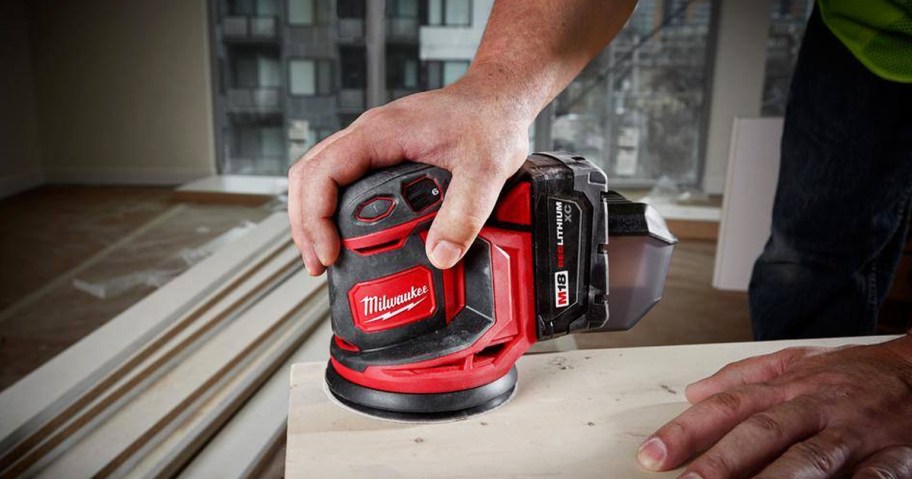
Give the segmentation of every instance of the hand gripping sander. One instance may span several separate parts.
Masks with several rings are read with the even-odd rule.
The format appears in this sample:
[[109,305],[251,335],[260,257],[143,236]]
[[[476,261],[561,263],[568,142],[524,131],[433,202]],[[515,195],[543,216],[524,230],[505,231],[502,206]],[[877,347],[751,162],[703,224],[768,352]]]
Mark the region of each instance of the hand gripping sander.
[[529,156],[520,170],[505,185],[495,209],[462,260],[453,268],[441,271],[432,266],[424,253],[428,230],[446,194],[451,175],[444,169],[411,162],[375,172],[342,190],[336,218],[342,241],[341,255],[328,272],[333,334],[326,376],[329,391],[343,404],[375,416],[407,420],[434,420],[460,418],[495,407],[510,398],[517,381],[516,361],[533,343],[573,333],[629,329],[660,299],[675,239],[657,212],[646,204],[632,202],[608,189],[605,173],[582,157],[559,153],[540,153]]

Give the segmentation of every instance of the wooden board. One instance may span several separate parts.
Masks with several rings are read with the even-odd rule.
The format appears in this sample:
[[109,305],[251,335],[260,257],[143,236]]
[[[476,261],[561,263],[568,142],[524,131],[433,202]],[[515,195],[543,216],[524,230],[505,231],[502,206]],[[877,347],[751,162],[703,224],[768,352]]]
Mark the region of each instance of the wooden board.
[[322,278],[312,278],[304,272],[299,272],[274,290],[178,365],[156,380],[154,384],[135,399],[127,404],[57,458],[51,458],[51,465],[39,464],[40,477],[88,477],[112,472],[127,460],[180,414],[182,410],[204,397],[216,383],[224,378],[284,323],[291,320],[314,293],[321,292],[325,282]]
[[260,204],[287,192],[288,177],[268,176],[234,175],[217,175],[204,178],[182,185],[174,190],[174,199],[181,201],[188,201],[229,204]]
[[316,330],[283,366],[219,432],[180,474],[180,478],[195,479],[200,478],[237,479],[255,476],[257,466],[268,457],[274,446],[284,440],[286,427],[288,396],[288,382],[293,364],[308,361],[325,362],[328,358],[328,345],[332,335],[328,315]]
[[153,293],[0,394],[0,451],[6,450],[34,431],[80,397],[85,391],[133,353],[135,349],[146,343],[244,269],[267,249],[287,238],[288,225],[285,213],[276,213],[228,248],[218,252],[171,281],[168,286]]
[[643,471],[634,460],[637,447],[646,436],[688,407],[683,395],[684,385],[713,373],[728,362],[794,345],[830,345],[883,342],[891,337],[868,337],[831,340],[763,342],[575,351],[525,356],[519,362],[519,382],[517,395],[501,408],[465,421],[441,424],[407,424],[382,421],[356,414],[329,401],[323,390],[324,362],[296,364],[292,370],[286,457],[286,478],[360,477],[381,478],[418,477],[496,477],[651,478],[674,477],[679,471],[660,474]]

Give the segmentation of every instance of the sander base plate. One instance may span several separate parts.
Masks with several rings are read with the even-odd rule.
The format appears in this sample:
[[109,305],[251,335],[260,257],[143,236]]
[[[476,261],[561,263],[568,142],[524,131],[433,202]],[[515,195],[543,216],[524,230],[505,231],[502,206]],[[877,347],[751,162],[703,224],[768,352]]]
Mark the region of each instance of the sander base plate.
[[431,394],[398,393],[378,390],[352,383],[337,373],[330,363],[326,369],[325,391],[334,402],[357,413],[375,418],[397,422],[420,423],[451,422],[467,419],[494,409],[508,402],[515,393],[518,374],[515,365],[502,377],[488,384],[466,390]]

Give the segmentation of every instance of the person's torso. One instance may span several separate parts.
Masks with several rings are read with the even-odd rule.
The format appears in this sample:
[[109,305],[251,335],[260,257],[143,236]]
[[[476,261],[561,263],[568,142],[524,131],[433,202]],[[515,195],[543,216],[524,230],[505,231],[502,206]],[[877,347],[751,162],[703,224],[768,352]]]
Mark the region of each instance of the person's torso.
[[852,53],[863,64],[874,73],[885,79],[899,82],[912,83],[912,0],[816,0],[824,22],[833,33]]

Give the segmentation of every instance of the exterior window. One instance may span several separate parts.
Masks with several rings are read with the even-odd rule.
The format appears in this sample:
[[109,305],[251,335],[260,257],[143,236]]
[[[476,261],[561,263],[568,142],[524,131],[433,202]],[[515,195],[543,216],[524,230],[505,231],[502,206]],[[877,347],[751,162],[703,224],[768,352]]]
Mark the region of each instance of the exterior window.
[[329,0],[288,0],[288,23],[292,26],[301,26],[324,25],[328,24],[330,19],[330,9]]
[[702,146],[705,140],[704,116],[707,111],[707,74],[711,0],[640,0],[630,20],[617,36],[554,102],[554,117],[551,130],[554,149],[572,151],[600,163],[616,186],[636,188],[653,186],[658,181],[684,186],[697,186],[702,178]]
[[427,89],[436,89],[451,84],[464,75],[467,70],[469,65],[469,61],[426,61]]
[[292,95],[309,96],[330,94],[332,90],[332,65],[330,61],[326,60],[294,59],[289,62],[289,91]]
[[389,0],[386,4],[387,16],[391,18],[409,18],[411,19],[418,18],[420,13],[419,4],[418,0]]
[[337,14],[339,18],[356,18],[361,19],[365,18],[365,10],[366,12],[365,0],[338,0],[337,5]]
[[452,26],[467,27],[471,25],[472,0],[428,0],[426,8],[425,19],[424,24],[434,26]]

